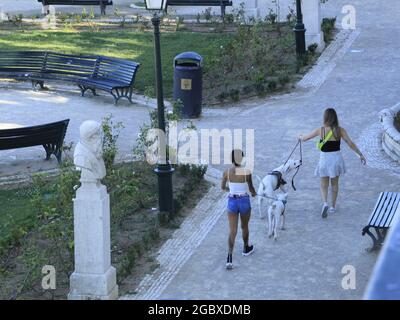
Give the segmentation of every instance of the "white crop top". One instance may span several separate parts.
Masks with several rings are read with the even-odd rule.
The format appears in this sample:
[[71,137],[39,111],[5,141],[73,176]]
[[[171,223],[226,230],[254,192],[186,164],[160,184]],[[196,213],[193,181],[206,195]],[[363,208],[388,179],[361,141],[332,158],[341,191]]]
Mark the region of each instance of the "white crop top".
[[247,193],[248,189],[248,185],[246,179],[246,174],[245,177],[245,182],[231,182],[229,178],[229,171],[231,170],[228,170],[228,174],[229,190],[229,194],[234,195],[242,195]]

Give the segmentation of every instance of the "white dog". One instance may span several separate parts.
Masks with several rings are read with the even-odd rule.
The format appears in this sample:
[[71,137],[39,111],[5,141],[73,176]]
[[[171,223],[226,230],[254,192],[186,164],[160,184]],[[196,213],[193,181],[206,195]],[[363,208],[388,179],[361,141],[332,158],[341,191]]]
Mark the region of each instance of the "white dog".
[[267,209],[264,205],[265,201],[269,205],[271,205],[275,198],[274,193],[278,189],[285,193],[287,192],[285,187],[286,183],[285,179],[287,174],[291,171],[298,168],[302,164],[302,160],[294,160],[290,159],[284,164],[279,167],[274,169],[271,173],[267,174],[262,180],[257,176],[256,176],[260,181],[260,182],[257,194],[259,195],[258,200],[259,214],[261,219],[265,218]]
[[277,200],[272,203],[268,210],[268,218],[269,222],[268,227],[268,235],[270,239],[273,235],[275,241],[277,240],[278,234],[278,229],[280,225],[281,230],[284,230],[285,220],[285,214],[284,216],[287,199],[287,193],[281,194],[283,193],[281,193],[277,195]]

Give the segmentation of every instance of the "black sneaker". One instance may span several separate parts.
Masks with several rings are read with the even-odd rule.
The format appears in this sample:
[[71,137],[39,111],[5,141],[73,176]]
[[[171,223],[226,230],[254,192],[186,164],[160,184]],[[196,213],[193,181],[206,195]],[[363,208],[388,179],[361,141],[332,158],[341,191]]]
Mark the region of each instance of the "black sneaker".
[[242,253],[243,256],[247,256],[254,252],[254,247],[252,244],[251,246],[247,246],[245,247],[243,252]]
[[229,270],[233,269],[232,256],[232,254],[228,254],[226,266],[226,269]]
[[328,214],[328,205],[324,204],[323,204],[321,212],[321,215],[323,219],[327,218]]

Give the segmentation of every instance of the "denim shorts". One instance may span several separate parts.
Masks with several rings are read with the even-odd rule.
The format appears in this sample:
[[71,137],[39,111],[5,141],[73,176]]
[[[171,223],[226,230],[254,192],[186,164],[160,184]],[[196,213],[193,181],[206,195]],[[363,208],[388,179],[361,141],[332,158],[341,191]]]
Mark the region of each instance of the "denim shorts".
[[228,204],[227,208],[230,213],[241,214],[247,214],[250,212],[251,208],[250,199],[249,195],[240,196],[238,197],[234,197],[230,195],[228,199]]

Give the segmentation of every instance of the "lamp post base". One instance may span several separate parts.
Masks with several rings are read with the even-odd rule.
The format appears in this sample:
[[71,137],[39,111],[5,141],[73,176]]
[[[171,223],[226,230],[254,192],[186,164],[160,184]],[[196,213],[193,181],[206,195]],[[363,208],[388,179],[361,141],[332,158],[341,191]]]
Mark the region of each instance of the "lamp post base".
[[295,34],[296,48],[296,53],[299,55],[304,55],[306,51],[306,45],[305,36],[306,30],[304,24],[298,24],[300,25],[296,25],[294,29]]
[[173,171],[174,173],[174,168],[169,165],[160,165],[154,170],[158,177],[158,181],[159,203],[159,212],[166,212],[173,213],[174,209],[173,200],[172,177]]

